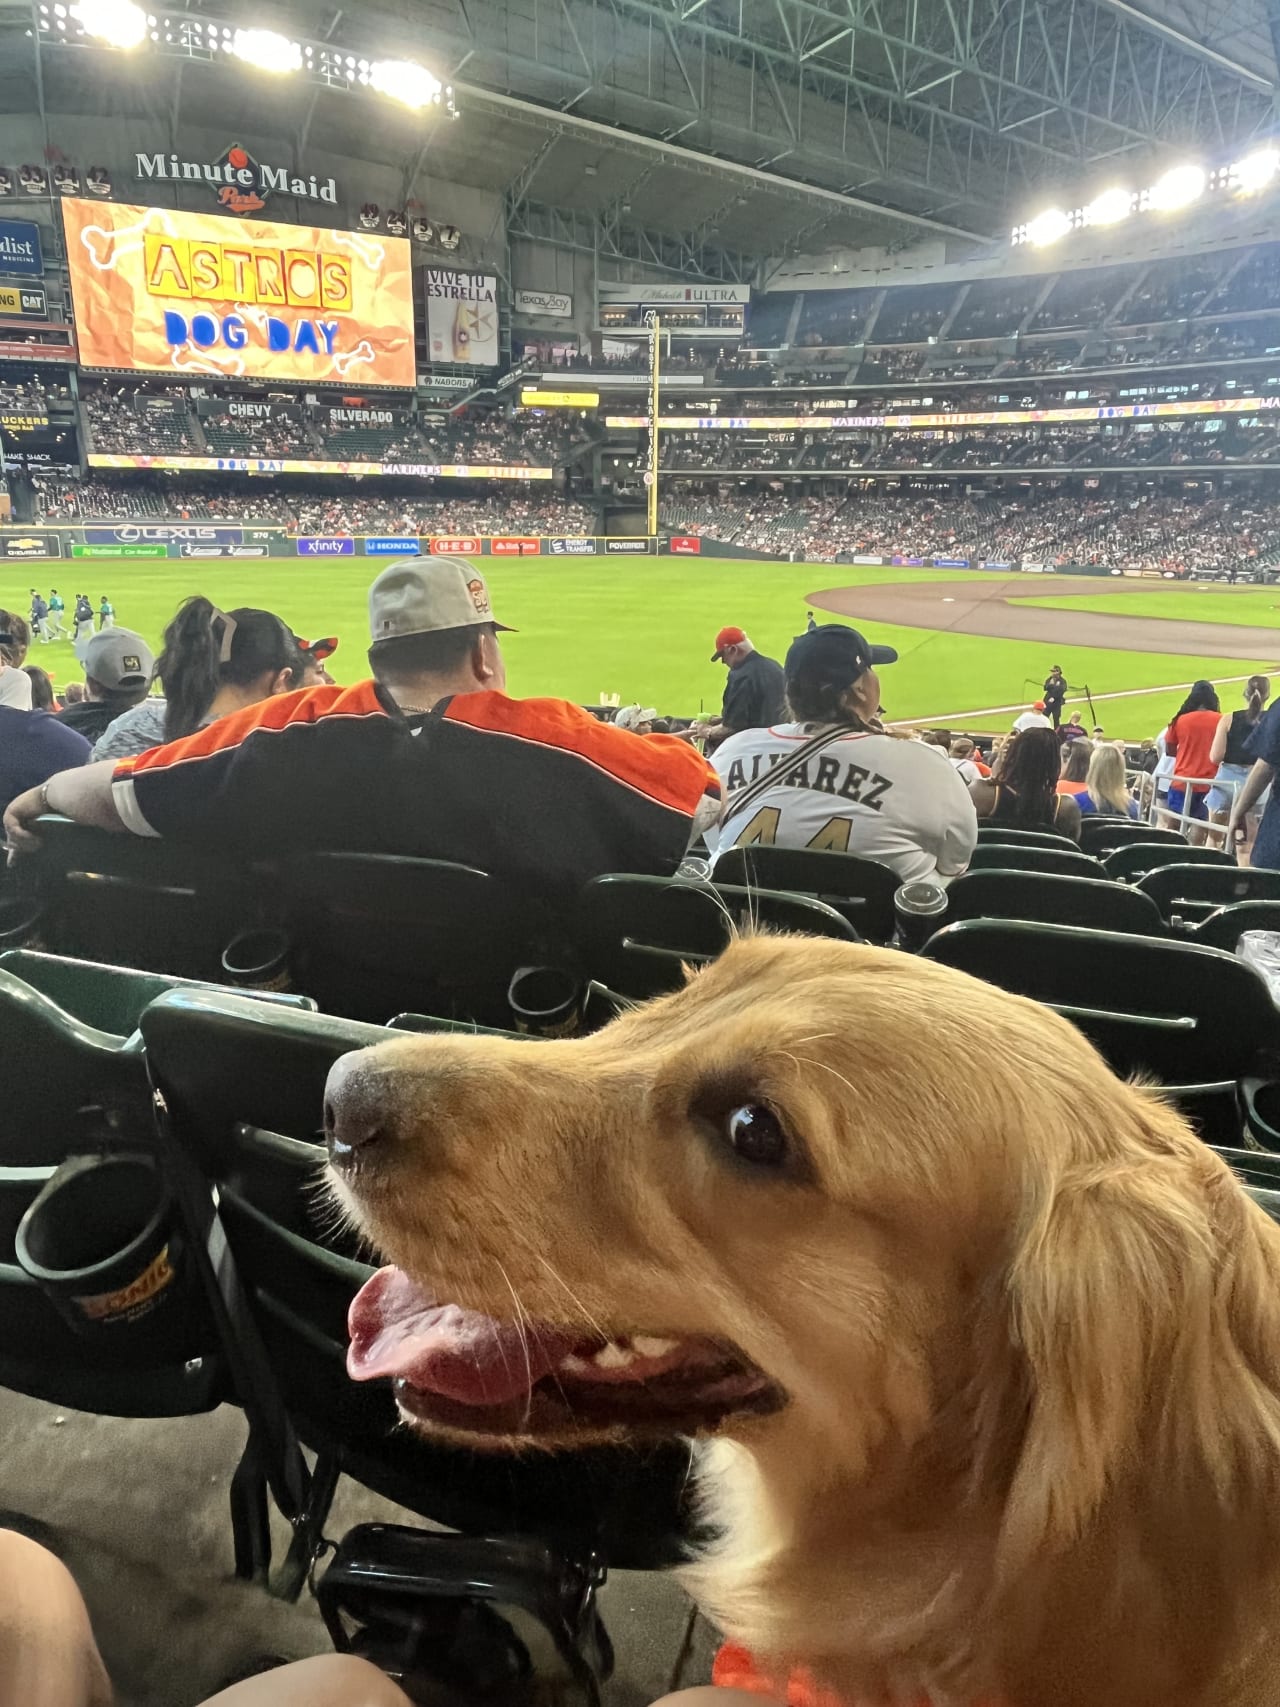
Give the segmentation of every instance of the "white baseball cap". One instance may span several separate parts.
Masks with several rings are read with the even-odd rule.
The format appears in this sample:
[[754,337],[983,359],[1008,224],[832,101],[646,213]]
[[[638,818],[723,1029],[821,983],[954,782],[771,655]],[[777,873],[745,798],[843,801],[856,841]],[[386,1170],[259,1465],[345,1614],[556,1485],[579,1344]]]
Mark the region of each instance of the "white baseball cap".
[[370,636],[373,642],[413,635],[487,625],[506,632],[514,631],[495,620],[486,579],[471,559],[417,556],[400,560],[377,576],[369,591]]

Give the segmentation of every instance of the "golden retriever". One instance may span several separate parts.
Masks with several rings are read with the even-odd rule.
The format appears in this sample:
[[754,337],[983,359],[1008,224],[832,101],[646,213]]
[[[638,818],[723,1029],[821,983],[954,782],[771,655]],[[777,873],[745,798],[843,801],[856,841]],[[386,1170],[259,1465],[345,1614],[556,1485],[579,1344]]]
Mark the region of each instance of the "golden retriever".
[[331,1174],[339,1200],[390,1261],[352,1305],[350,1370],[358,1378],[393,1376],[403,1414],[420,1427],[505,1449],[681,1433],[701,1439],[700,1486],[718,1538],[687,1570],[688,1585],[709,1616],[776,1678],[800,1662],[847,1703],[946,1707],[1273,1707],[1280,1689],[1280,1233],[1220,1161],[1157,1096],[1119,1081],[1074,1027],[1038,1005],[905,954],[819,940],[761,936],[738,941],[683,988],[580,1040],[532,1043],[446,1035],[389,1042],[336,1063],[325,1100]]

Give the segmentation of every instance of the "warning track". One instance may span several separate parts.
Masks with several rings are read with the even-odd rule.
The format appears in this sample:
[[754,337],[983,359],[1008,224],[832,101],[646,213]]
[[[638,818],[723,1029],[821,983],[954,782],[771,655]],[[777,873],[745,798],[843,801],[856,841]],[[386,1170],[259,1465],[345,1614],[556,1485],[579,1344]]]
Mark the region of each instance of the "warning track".
[[1075,646],[1177,655],[1264,661],[1272,657],[1271,669],[1280,669],[1280,631],[1238,625],[1037,607],[1024,601],[1051,594],[1162,593],[1187,591],[1186,583],[1113,577],[1070,579],[1020,575],[1014,577],[838,587],[810,593],[806,601],[819,609],[861,621],[1041,643],[1047,646]]

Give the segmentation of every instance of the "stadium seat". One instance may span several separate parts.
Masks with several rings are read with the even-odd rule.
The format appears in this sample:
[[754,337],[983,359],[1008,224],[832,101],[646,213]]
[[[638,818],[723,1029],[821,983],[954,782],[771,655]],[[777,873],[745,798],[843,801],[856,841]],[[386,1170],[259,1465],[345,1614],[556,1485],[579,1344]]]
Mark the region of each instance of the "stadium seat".
[[1078,1025],[1120,1075],[1143,1074],[1161,1084],[1211,1143],[1239,1144],[1240,1121],[1235,1104],[1235,1082],[1261,1070],[1280,1046],[1280,1016],[1260,975],[1230,954],[1180,941],[1021,921],[974,919],[951,925],[929,940],[925,956],[1047,1004]]
[[1218,907],[1183,932],[1185,939],[1235,953],[1240,937],[1246,931],[1280,932],[1280,898],[1273,900],[1247,900]]
[[1146,897],[1127,887],[1107,880],[1024,871],[999,869],[972,871],[954,880],[947,891],[948,903],[944,927],[957,921],[988,918],[1013,919],[1083,926],[1093,930],[1164,935],[1164,926],[1157,907]]
[[221,981],[221,953],[234,933],[259,916],[264,904],[264,881],[225,856],[158,840],[109,833],[53,815],[39,820],[40,848],[19,874],[24,887],[38,888],[41,904],[38,932],[41,944],[57,953],[191,978]]
[[1114,849],[1138,841],[1150,844],[1161,843],[1178,846],[1187,846],[1186,839],[1178,832],[1144,822],[1098,815],[1084,815],[1081,824],[1080,849],[1098,857]]
[[440,861],[379,854],[317,853],[291,862],[280,871],[290,976],[295,987],[314,996],[324,1011],[379,1024],[401,1011],[418,1011],[503,1027],[511,1021],[506,995],[512,972],[526,961],[531,923],[513,900],[512,888],[479,869]]
[[1108,876],[1120,881],[1131,882],[1160,867],[1173,864],[1197,864],[1236,867],[1236,860],[1224,851],[1206,846],[1193,847],[1185,843],[1176,846],[1163,843],[1151,842],[1144,839],[1115,848],[1104,855],[1102,863]]
[[[0,1054],[13,1068],[6,1076],[5,1113],[0,1143],[0,1385],[82,1411],[126,1417],[183,1415],[212,1409],[231,1393],[201,1306],[190,1313],[189,1332],[180,1333],[181,1350],[157,1355],[150,1336],[121,1327],[117,1338],[74,1332],[45,1291],[18,1264],[15,1245],[19,1221],[62,1163],[74,1155],[155,1154],[150,1090],[141,1039],[131,1023],[125,1032],[107,1032],[77,1016],[11,969],[23,956],[9,955],[0,969]],[[122,1015],[155,992],[154,980],[143,978],[134,1004],[121,999]]]
[[[372,1272],[364,1250],[317,1190],[323,1094],[329,1066],[346,1051],[386,1040],[386,1030],[328,1016],[265,1007],[237,994],[183,991],[161,997],[145,1011],[142,1028],[153,1078],[164,1099],[163,1128],[185,1178],[184,1201],[194,1241],[218,1257],[204,1266],[204,1276],[261,1460],[274,1492],[286,1488],[295,1539],[277,1588],[296,1595],[309,1568],[338,1479],[344,1473],[430,1521],[470,1532],[535,1534],[565,1548],[598,1550],[619,1567],[646,1568],[673,1562],[678,1552],[689,1460],[686,1448],[671,1444],[644,1451],[602,1448],[565,1456],[503,1457],[427,1442],[400,1429],[389,1383],[355,1384],[346,1375],[347,1311],[353,1294]],[[298,1439],[318,1455],[313,1472],[298,1479],[294,1447]],[[269,1535],[262,1534],[258,1553],[270,1557]]]
[[[152,999],[172,988],[218,988],[223,986],[28,950],[12,950],[0,955],[0,967],[15,975],[87,1026],[125,1037],[136,1031],[142,1012]],[[304,1008],[315,1007],[310,998],[289,993],[253,992],[257,999]]]
[[1280,900],[1280,872],[1258,868],[1181,862],[1150,871],[1136,881],[1135,887],[1154,899],[1166,921],[1179,917],[1190,924],[1201,920],[1216,908],[1247,900]]
[[1057,833],[1025,830],[1003,825],[993,825],[979,823],[977,837],[979,847],[988,842],[1010,845],[1049,848],[1070,852],[1080,852],[1079,844],[1071,838]]
[[574,914],[580,960],[589,979],[617,996],[636,1000],[664,993],[683,983],[685,966],[703,964],[717,956],[737,930],[761,927],[858,940],[858,935],[842,915],[823,902],[798,895],[753,888],[683,882],[643,876],[610,875],[593,880],[580,891]]
[[838,910],[867,941],[882,943],[893,938],[896,922],[894,895],[902,880],[887,866],[852,854],[754,844],[727,849],[717,860],[713,872],[714,883],[754,886],[815,897]]
[[1007,870],[1102,880],[1106,877],[1100,862],[1076,849],[1038,847],[987,841],[976,845],[968,871]]

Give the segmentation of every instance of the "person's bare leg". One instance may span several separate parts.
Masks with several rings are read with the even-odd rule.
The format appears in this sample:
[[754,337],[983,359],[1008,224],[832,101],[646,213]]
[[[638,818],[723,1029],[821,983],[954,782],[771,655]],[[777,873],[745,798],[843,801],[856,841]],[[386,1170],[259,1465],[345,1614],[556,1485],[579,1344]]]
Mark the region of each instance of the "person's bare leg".
[[22,1535],[0,1530],[0,1703],[24,1707],[111,1707],[112,1690],[95,1643],[86,1606],[69,1572],[50,1552]]
[[407,1696],[389,1677],[366,1661],[350,1655],[327,1654],[286,1665],[226,1689],[204,1703],[200,1707],[413,1707]]

